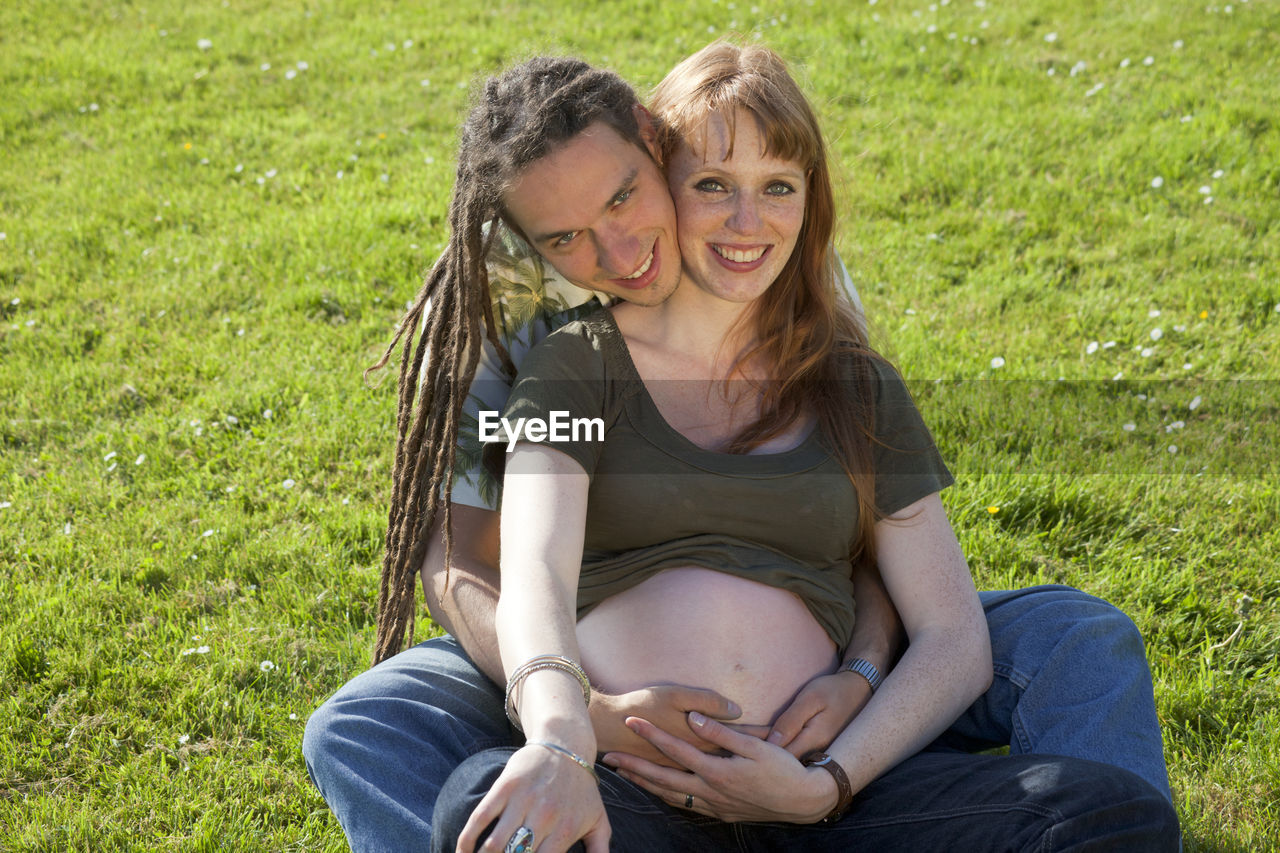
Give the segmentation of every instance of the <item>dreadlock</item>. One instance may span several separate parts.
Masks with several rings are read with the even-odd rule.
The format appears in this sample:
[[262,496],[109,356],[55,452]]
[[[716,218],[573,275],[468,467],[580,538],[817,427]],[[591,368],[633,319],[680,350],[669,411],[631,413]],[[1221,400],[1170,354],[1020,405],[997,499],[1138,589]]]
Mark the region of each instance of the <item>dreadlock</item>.
[[639,102],[630,86],[615,74],[571,58],[536,57],[486,81],[461,131],[455,185],[449,211],[450,239],[379,361],[365,373],[386,365],[398,343],[403,342],[398,385],[397,434],[392,490],[378,604],[374,665],[396,654],[414,634],[416,577],[429,545],[428,533],[440,513],[445,551],[446,580],[452,552],[450,505],[456,441],[462,410],[485,339],[496,349],[505,371],[514,378],[514,365],[496,333],[485,258],[503,215],[503,195],[528,167],[596,122],[604,122],[625,139],[639,141],[639,129],[632,108]]

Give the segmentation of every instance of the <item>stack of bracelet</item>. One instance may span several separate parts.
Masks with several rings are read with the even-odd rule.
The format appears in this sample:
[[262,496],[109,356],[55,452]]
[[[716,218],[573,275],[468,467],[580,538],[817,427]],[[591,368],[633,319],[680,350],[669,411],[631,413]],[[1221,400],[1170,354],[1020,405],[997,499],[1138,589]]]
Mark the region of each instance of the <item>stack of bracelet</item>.
[[536,671],[552,669],[562,671],[575,677],[581,686],[585,702],[589,705],[591,689],[586,673],[579,664],[564,656],[552,654],[535,656],[519,666],[511,675],[506,683],[505,710],[508,719],[517,730],[523,732],[516,708],[515,693],[525,678]]

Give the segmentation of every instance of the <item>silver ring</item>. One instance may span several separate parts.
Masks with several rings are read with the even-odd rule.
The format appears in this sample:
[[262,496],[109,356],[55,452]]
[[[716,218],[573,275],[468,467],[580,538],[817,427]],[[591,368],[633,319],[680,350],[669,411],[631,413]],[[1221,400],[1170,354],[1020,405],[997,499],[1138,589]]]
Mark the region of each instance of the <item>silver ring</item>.
[[691,794],[686,794],[685,799],[684,808],[688,809],[692,809],[694,802],[694,796]]
[[522,825],[515,832],[504,847],[504,853],[528,853],[533,849],[534,836],[533,831],[526,826]]

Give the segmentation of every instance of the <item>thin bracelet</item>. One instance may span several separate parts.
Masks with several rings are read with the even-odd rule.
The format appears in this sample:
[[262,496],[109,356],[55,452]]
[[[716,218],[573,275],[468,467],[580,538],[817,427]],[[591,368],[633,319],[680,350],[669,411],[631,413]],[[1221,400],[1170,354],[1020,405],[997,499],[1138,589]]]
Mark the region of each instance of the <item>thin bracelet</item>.
[[568,658],[560,655],[549,654],[534,657],[519,666],[511,675],[507,682],[504,706],[507,718],[518,731],[523,731],[515,706],[515,693],[524,679],[533,672],[552,669],[564,672],[576,678],[583,691],[584,701],[589,707],[591,691],[590,684],[585,672],[580,665]]
[[550,742],[538,740],[539,741],[528,741],[526,745],[533,745],[540,746],[561,754],[567,757],[587,771],[598,781],[598,775],[593,765],[581,757],[566,748]]

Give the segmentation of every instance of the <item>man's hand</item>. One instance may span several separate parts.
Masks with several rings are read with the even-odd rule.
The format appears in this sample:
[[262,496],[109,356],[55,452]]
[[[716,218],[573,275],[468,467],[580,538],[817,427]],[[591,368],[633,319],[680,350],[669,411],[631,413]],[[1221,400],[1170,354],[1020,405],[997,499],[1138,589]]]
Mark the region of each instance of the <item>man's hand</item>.
[[589,710],[600,753],[625,753],[670,767],[678,767],[675,761],[626,725],[625,721],[632,716],[643,719],[670,735],[704,752],[718,751],[720,747],[702,738],[688,723],[688,712],[697,712],[711,719],[729,721],[739,717],[742,711],[735,703],[710,690],[673,685],[656,685],[617,695],[610,695],[593,692]]
[[838,673],[816,677],[804,686],[789,706],[777,719],[765,737],[768,742],[784,748],[794,756],[800,758],[815,751],[824,751],[847,726],[871,698],[872,692],[869,682],[857,673],[842,671]]

